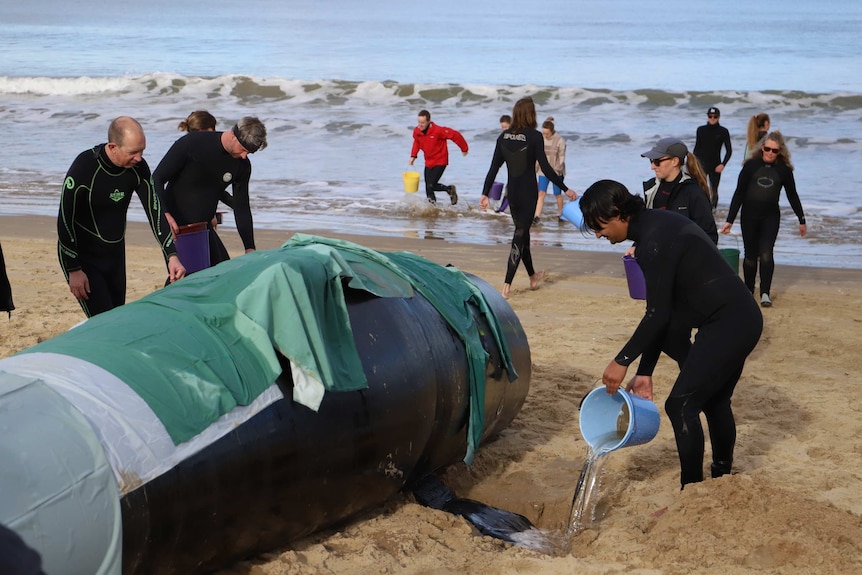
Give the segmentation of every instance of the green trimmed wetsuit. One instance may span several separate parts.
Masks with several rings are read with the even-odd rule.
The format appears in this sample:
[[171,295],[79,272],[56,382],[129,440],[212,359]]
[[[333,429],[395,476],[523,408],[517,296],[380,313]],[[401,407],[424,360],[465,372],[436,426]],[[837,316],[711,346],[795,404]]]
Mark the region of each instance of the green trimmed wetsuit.
[[82,270],[87,274],[90,287],[89,300],[78,300],[88,318],[124,304],[126,287],[125,256],[125,235],[127,211],[133,192],[138,195],[147,215],[152,230],[162,249],[165,259],[176,253],[171,233],[154,190],[150,170],[145,160],[130,168],[118,167],[111,162],[105,151],[105,143],[79,154],[67,172],[62,189],[58,220],[58,254],[61,267],[68,282],[70,272]]

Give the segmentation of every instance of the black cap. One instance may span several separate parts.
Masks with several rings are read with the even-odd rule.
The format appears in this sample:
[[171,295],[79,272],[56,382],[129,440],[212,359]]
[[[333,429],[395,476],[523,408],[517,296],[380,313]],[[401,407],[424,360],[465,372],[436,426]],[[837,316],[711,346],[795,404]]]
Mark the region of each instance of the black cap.
[[710,107],[707,112],[707,115],[711,115],[720,116],[720,110],[716,107]]

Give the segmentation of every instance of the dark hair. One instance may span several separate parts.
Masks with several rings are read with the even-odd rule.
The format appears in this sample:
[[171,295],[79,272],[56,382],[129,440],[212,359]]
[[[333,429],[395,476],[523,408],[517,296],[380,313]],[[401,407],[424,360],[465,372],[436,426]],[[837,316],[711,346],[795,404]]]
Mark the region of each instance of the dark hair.
[[511,124],[512,120],[511,116],[507,114],[505,114],[500,117],[499,122],[502,123],[507,123]]
[[537,127],[536,112],[534,103],[532,97],[524,97],[517,101],[513,108],[513,121],[511,127],[512,132],[518,133],[522,133],[529,129],[535,130]]
[[549,129],[553,135],[554,132],[555,134],[555,128],[554,119],[551,115],[543,122],[542,127],[544,129]]
[[189,132],[206,131],[215,130],[217,122],[215,117],[207,111],[203,110],[198,110],[191,113],[185,120],[181,121],[178,127],[179,130]]
[[425,109],[422,109],[418,114],[419,117],[426,117],[430,122],[431,116],[431,115],[429,111]]
[[633,215],[645,209],[644,199],[639,196],[631,194],[623,184],[613,180],[600,180],[590,185],[580,198],[580,207],[583,214],[583,223],[580,229],[585,232],[594,232],[600,229],[603,224],[616,217],[626,221]]

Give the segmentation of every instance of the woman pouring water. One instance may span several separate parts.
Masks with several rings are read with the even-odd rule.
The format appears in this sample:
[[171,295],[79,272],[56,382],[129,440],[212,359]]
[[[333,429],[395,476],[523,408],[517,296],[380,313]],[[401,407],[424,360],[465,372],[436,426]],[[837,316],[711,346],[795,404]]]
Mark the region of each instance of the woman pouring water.
[[[713,456],[711,475],[716,478],[731,472],[736,436],[736,426],[731,407],[731,397],[742,372],[745,361],[760,339],[763,322],[761,312],[744,284],[725,261],[712,241],[696,223],[681,215],[667,210],[647,210],[643,198],[632,194],[619,182],[603,179],[590,186],[579,201],[584,220],[581,228],[615,243],[633,239],[636,243],[636,256],[644,274],[646,286],[646,312],[632,336],[604,371],[603,382],[610,394],[616,393],[625,378],[629,365],[641,357],[636,375],[628,382],[626,389],[649,400],[653,397],[652,374],[662,351],[678,362],[680,372],[665,403],[665,409],[673,427],[680,461],[682,485],[703,481],[704,435],[699,414],[706,414]],[[694,342],[689,338],[693,327],[698,329]]]

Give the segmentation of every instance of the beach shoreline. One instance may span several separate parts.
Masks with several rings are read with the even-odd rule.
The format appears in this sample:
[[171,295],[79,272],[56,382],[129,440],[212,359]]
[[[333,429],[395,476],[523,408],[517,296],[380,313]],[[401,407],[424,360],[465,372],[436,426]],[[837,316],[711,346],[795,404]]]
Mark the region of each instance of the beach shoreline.
[[[733,475],[679,489],[679,469],[672,432],[662,406],[676,374],[673,362],[663,356],[655,373],[655,393],[663,421],[654,441],[607,455],[594,524],[571,539],[572,551],[554,558],[478,535],[463,519],[423,507],[405,494],[346,523],[227,568],[219,575],[310,574],[360,575],[365,573],[435,575],[462,573],[597,574],[631,572],[646,574],[726,573],[731,574],[862,573],[862,446],[862,410],[847,392],[862,367],[862,270],[777,265],[773,308],[764,310],[764,334],[748,362],[733,399],[739,437]],[[577,410],[580,399],[600,382],[602,371],[629,337],[643,314],[643,303],[629,299],[619,253],[571,251],[537,245],[533,253],[536,268],[548,272],[539,290],[532,291],[522,268],[516,276],[510,301],[530,342],[533,366],[530,393],[514,424],[479,449],[474,465],[455,464],[443,471],[443,478],[456,494],[522,514],[543,530],[565,529],[575,484],[588,450],[578,431]],[[56,218],[36,216],[2,216],[0,234],[16,307],[9,319],[0,316],[0,357],[4,357],[65,331],[85,317],[65,285],[56,256]],[[382,251],[410,251],[442,265],[451,264],[501,289],[509,246],[464,244],[441,240],[323,233]],[[147,225],[130,222],[127,234],[128,302],[162,286],[166,269]],[[256,230],[259,249],[276,248],[299,230]],[[223,229],[222,238],[234,258],[243,252],[235,229]]]

